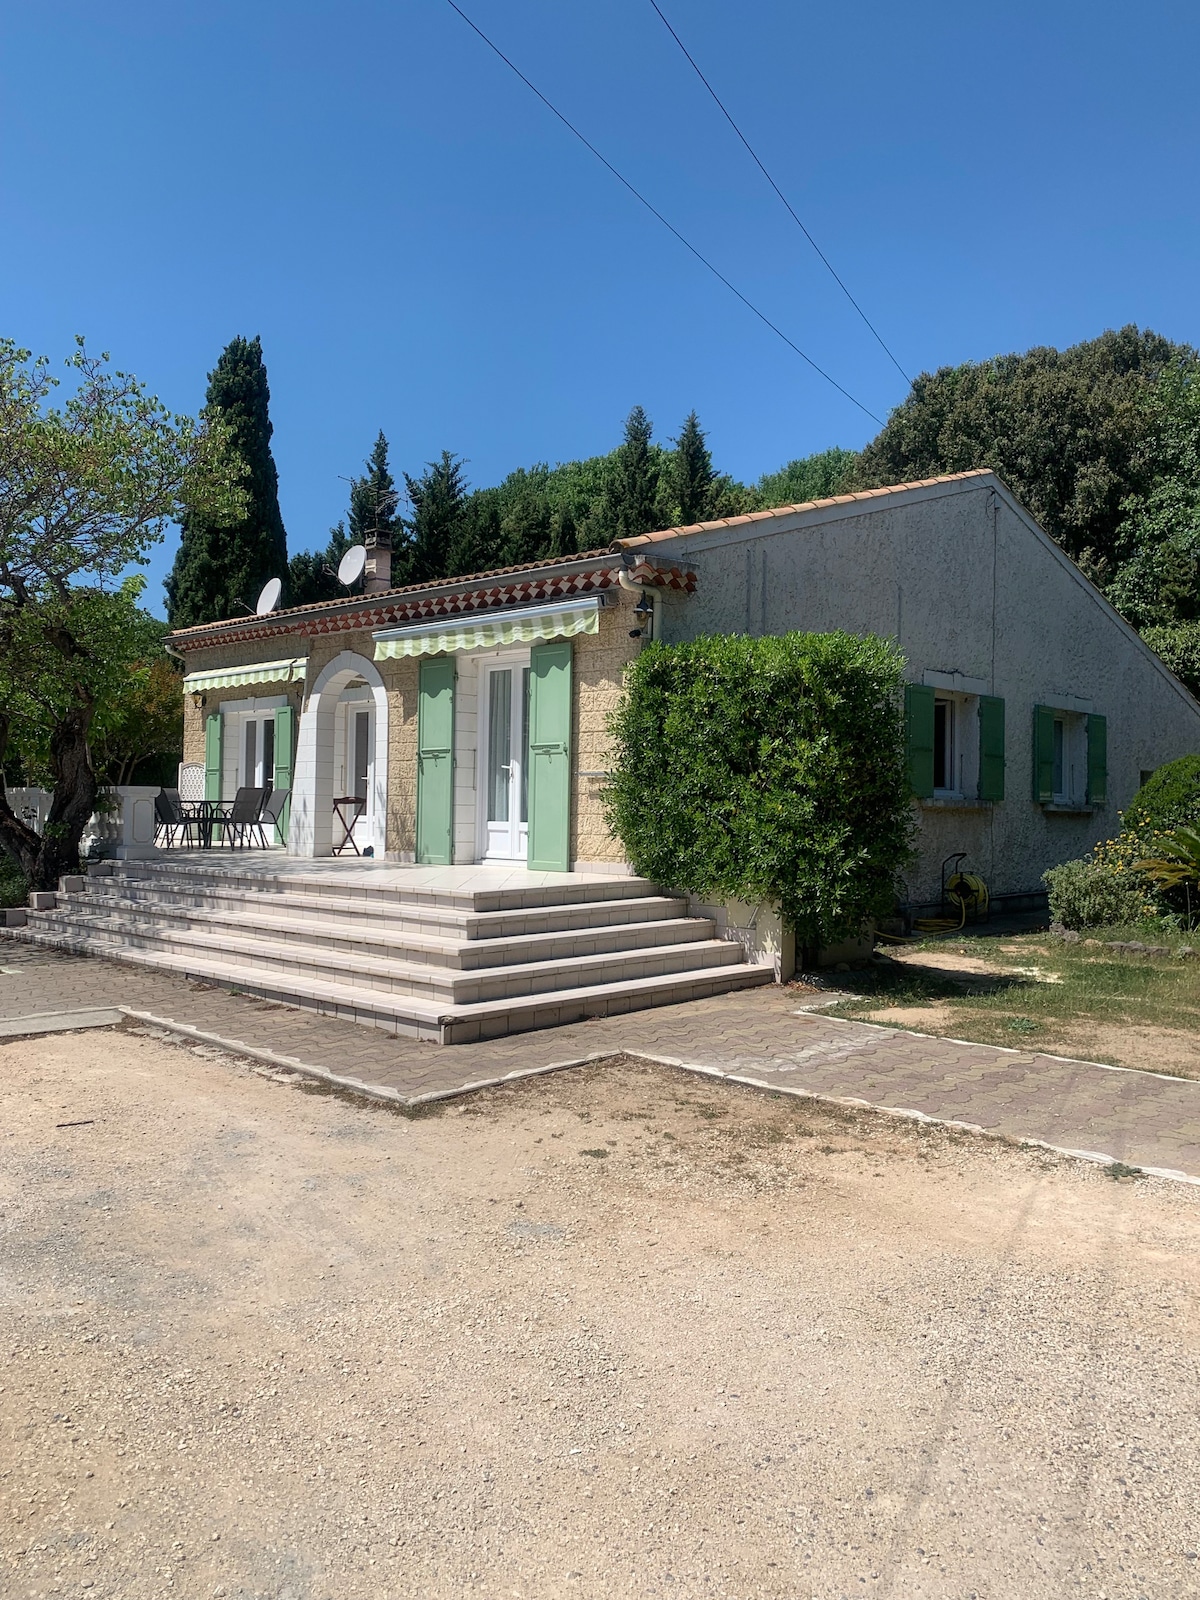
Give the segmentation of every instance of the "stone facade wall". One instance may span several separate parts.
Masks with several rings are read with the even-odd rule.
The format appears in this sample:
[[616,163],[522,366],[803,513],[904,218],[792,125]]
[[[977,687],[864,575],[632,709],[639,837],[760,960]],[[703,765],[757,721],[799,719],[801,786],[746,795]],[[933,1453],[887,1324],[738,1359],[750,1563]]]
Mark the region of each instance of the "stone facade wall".
[[[183,762],[203,764],[205,760],[205,720],[224,700],[287,695],[298,711],[301,703],[302,684],[284,681],[273,681],[249,686],[206,691],[198,706],[191,694],[184,694]],[[307,639],[286,636],[260,640],[215,644],[186,651],[185,673],[214,671],[219,669],[253,665],[258,662],[297,658],[307,653]]]
[[[607,864],[619,871],[624,864],[623,850],[607,829],[602,808],[603,779],[582,774],[605,772],[609,760],[606,719],[621,699],[624,667],[641,649],[640,641],[629,637],[637,597],[620,590],[616,603],[600,609],[598,634],[575,636],[573,662],[573,729],[574,769],[570,845],[572,863]],[[205,719],[223,700],[288,694],[299,713],[308,709],[308,691],[330,660],[345,651],[372,660],[375,645],[369,629],[303,639],[299,637],[216,645],[187,652],[188,671],[204,671],[308,654],[307,683],[260,683],[245,688],[209,691],[198,707],[190,694],[184,698],[184,761],[204,763]],[[387,849],[389,856],[411,860],[415,852],[419,657],[374,662],[388,692]]]
[[605,772],[609,763],[609,740],[606,727],[608,715],[617,707],[622,693],[624,668],[641,650],[641,641],[629,637],[630,630],[638,625],[632,613],[638,597],[618,589],[617,603],[600,609],[597,635],[577,635],[574,641],[573,674],[573,727],[574,777],[572,803],[570,859],[573,864],[606,864],[618,868],[624,865],[624,850],[608,829],[603,812],[604,779],[583,774]]

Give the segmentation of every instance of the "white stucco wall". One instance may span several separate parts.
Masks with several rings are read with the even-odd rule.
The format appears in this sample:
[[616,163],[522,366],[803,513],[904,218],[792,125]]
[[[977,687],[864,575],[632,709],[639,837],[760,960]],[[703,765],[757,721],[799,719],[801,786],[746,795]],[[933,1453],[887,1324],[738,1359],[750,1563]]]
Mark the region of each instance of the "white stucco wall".
[[[917,803],[920,855],[905,885],[913,902],[937,898],[941,860],[955,850],[968,852],[963,867],[984,875],[994,893],[1038,892],[1045,867],[1082,854],[1094,841],[1114,835],[1143,772],[1200,747],[1200,708],[997,481],[990,475],[656,542],[653,557],[684,560],[699,573],[694,597],[665,595],[662,637],[673,642],[708,632],[778,633],[789,629],[866,631],[899,640],[910,681],[921,682],[924,672],[963,673],[1006,701],[1006,798],[994,805],[952,809]],[[1032,707],[1071,695],[1108,719],[1108,803],[1088,816],[1049,813],[1032,799]]]

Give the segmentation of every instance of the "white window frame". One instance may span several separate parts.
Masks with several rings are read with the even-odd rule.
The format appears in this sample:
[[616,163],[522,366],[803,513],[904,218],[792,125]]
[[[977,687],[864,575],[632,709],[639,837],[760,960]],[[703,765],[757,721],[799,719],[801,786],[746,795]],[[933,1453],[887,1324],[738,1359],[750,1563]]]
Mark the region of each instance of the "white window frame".
[[[527,856],[528,822],[520,823],[519,813],[510,822],[510,838],[515,841],[516,854],[510,855],[490,854],[491,842],[488,815],[488,755],[490,731],[490,709],[489,668],[514,671],[514,696],[522,669],[531,667],[531,650],[527,647],[477,653],[478,672],[477,687],[476,823],[476,848],[478,861],[522,861],[520,840],[524,839]],[[520,779],[519,774],[513,781],[513,796],[519,793]]]
[[[937,705],[946,705],[944,764],[952,781],[947,785],[935,785],[933,798],[946,801],[968,801],[977,799],[980,757],[979,714],[979,696],[939,689],[935,690],[935,739],[937,724]],[[935,772],[937,754],[935,749]]]
[[1057,744],[1057,728],[1062,727],[1062,771],[1059,775],[1057,756],[1055,760],[1053,805],[1073,808],[1082,807],[1087,803],[1088,759],[1087,732],[1088,714],[1051,707],[1056,731],[1055,740]]
[[[245,730],[247,721],[274,720],[274,713],[290,704],[287,696],[271,696],[220,702],[218,709],[222,719],[222,748],[221,799],[230,802],[240,787],[256,787],[243,774],[245,755]],[[274,775],[272,771],[267,787],[274,787]]]

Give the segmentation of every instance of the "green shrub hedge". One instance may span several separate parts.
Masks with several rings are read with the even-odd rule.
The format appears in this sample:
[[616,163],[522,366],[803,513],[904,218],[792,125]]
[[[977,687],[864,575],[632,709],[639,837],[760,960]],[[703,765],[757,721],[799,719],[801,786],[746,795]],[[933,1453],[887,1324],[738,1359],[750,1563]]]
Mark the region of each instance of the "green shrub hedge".
[[868,919],[893,907],[897,872],[910,856],[911,821],[900,694],[903,660],[888,642],[840,633],[769,637],[713,636],[680,645],[650,645],[627,670],[625,701],[609,723],[614,743],[612,782],[605,795],[609,822],[638,872],[665,886],[713,900],[729,899],[776,904],[808,949],[857,933]]
[[1139,832],[1146,829],[1169,830],[1179,826],[1200,824],[1200,754],[1186,756],[1160,767],[1137,793],[1122,819],[1125,831]]

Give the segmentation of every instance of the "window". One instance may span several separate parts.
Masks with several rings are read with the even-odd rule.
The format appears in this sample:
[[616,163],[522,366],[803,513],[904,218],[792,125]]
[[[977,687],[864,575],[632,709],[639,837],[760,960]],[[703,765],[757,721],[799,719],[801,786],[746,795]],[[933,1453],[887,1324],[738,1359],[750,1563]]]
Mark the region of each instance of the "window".
[[1005,712],[1003,699],[985,694],[941,692],[926,685],[908,684],[905,697],[909,783],[916,798],[952,803],[1000,802],[1005,795]]
[[1052,739],[1053,765],[1052,792],[1056,802],[1067,802],[1070,798],[1070,766],[1067,755],[1068,735],[1065,716],[1056,716],[1053,721]]
[[934,793],[956,791],[955,705],[951,698],[938,696],[934,702]]
[[1107,799],[1107,720],[1101,715],[1041,705],[1034,707],[1033,798],[1043,805],[1076,810],[1105,804]]

